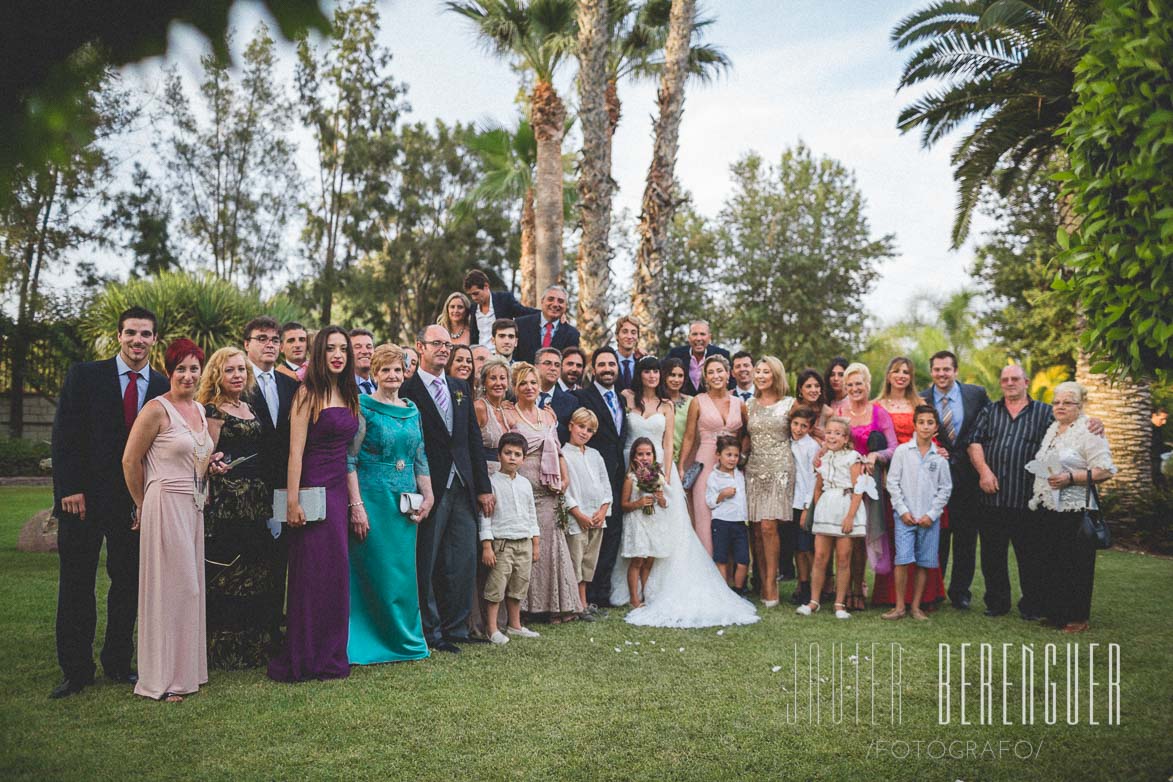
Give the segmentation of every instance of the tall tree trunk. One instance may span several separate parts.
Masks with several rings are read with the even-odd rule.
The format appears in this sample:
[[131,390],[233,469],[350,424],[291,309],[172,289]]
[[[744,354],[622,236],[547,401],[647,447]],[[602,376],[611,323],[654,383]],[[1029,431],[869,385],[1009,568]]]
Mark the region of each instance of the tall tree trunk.
[[658,94],[659,115],[655,123],[653,154],[648,173],[641,209],[635,275],[632,294],[632,314],[642,323],[641,338],[645,350],[659,350],[659,333],[657,297],[657,284],[663,263],[663,249],[676,205],[676,187],[674,173],[684,99],[684,87],[695,12],[696,0],[672,0],[663,74]]
[[579,119],[582,125],[583,141],[578,184],[582,229],[578,260],[578,291],[577,324],[583,345],[589,351],[605,343],[609,338],[606,299],[610,284],[610,258],[609,236],[611,213],[611,127],[607,104],[608,81],[606,69],[609,29],[607,14],[607,0],[579,0],[578,20],[579,94]]
[[1148,384],[1127,378],[1113,379],[1103,374],[1093,373],[1086,353],[1081,350],[1076,363],[1076,380],[1086,388],[1087,396],[1083,411],[1090,417],[1098,417],[1103,421],[1113,462],[1118,469],[1116,476],[1102,486],[1120,502],[1112,521],[1135,522],[1145,500],[1153,491],[1151,442],[1153,427],[1151,422],[1152,404],[1151,390]]
[[537,307],[536,282],[536,258],[534,189],[528,188],[523,201],[521,220],[519,272],[521,277],[520,288],[521,303],[528,307]]
[[531,116],[536,142],[535,199],[535,242],[536,246],[535,293],[539,296],[549,285],[556,284],[560,277],[562,263],[563,195],[562,139],[564,134],[566,109],[551,83],[543,81],[537,83],[532,93]]

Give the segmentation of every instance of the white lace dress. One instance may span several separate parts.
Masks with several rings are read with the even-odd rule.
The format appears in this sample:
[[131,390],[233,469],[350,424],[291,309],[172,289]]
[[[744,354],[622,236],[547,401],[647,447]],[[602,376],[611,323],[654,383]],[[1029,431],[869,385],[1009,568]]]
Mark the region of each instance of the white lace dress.
[[[627,623],[644,626],[685,628],[750,624],[759,621],[755,606],[731,591],[693,530],[687,507],[687,501],[676,472],[669,469],[669,481],[665,491],[668,507],[663,509],[662,530],[670,552],[655,559],[645,591],[645,604],[627,614]],[[661,448],[666,420],[664,415],[659,413],[647,418],[632,414],[628,418],[629,432],[625,446],[625,459],[629,460],[630,447],[638,437],[648,437],[655,444],[658,461],[662,460]],[[626,579],[627,561],[621,558],[616,564],[612,576],[612,602],[617,605],[629,604],[630,598]]]

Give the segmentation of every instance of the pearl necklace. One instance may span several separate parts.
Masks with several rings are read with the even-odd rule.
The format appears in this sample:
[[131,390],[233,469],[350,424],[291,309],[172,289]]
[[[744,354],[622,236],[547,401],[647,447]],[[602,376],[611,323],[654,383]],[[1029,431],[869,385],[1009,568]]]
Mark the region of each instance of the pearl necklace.
[[515,406],[514,409],[520,419],[532,428],[536,430],[542,430],[541,416],[541,412],[538,412],[539,420],[535,423],[526,418],[521,409],[520,406]]

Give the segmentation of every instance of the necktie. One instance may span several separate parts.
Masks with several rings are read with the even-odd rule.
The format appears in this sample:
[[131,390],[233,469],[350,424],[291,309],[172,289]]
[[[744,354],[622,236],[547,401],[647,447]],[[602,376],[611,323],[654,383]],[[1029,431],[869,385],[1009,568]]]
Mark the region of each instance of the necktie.
[[139,377],[139,373],[132,370],[126,373],[129,380],[123,398],[123,410],[125,423],[128,430],[132,427],[138,412],[138,391],[137,382]]
[[448,407],[447,390],[443,379],[439,378],[435,378],[432,382],[433,392],[433,397],[436,404],[442,415],[447,413]]
[[615,396],[613,390],[608,390],[604,396],[611,413],[615,427],[617,431],[621,429],[621,421],[618,409],[615,403]]
[[956,433],[953,418],[952,406],[950,401],[947,397],[942,399],[940,407],[941,417],[941,426],[948,436],[951,445],[956,443]]
[[549,399],[551,395],[549,392],[541,392],[539,401],[538,405],[539,409],[545,409],[549,402]]
[[623,359],[623,381],[626,386],[630,386],[632,381],[631,359]]
[[373,394],[373,384],[369,380],[365,380],[360,383],[360,386],[363,394],[368,395]]
[[276,428],[278,421],[278,414],[279,404],[278,395],[274,386],[274,380],[270,371],[260,373],[262,397],[264,397],[270,414],[271,421]]
[[544,335],[542,341],[542,347],[551,347],[552,335],[554,327],[553,322],[547,322],[545,328]]

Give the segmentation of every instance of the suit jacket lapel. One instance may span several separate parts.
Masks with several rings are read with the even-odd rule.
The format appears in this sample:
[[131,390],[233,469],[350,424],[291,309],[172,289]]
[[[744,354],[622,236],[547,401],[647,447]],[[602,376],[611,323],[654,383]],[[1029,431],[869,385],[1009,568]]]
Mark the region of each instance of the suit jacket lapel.
[[451,441],[451,435],[448,431],[442,416],[426,386],[418,375],[414,375],[411,381],[416,389],[416,401],[421,413],[421,418],[425,419],[424,426],[425,431],[430,430]]

